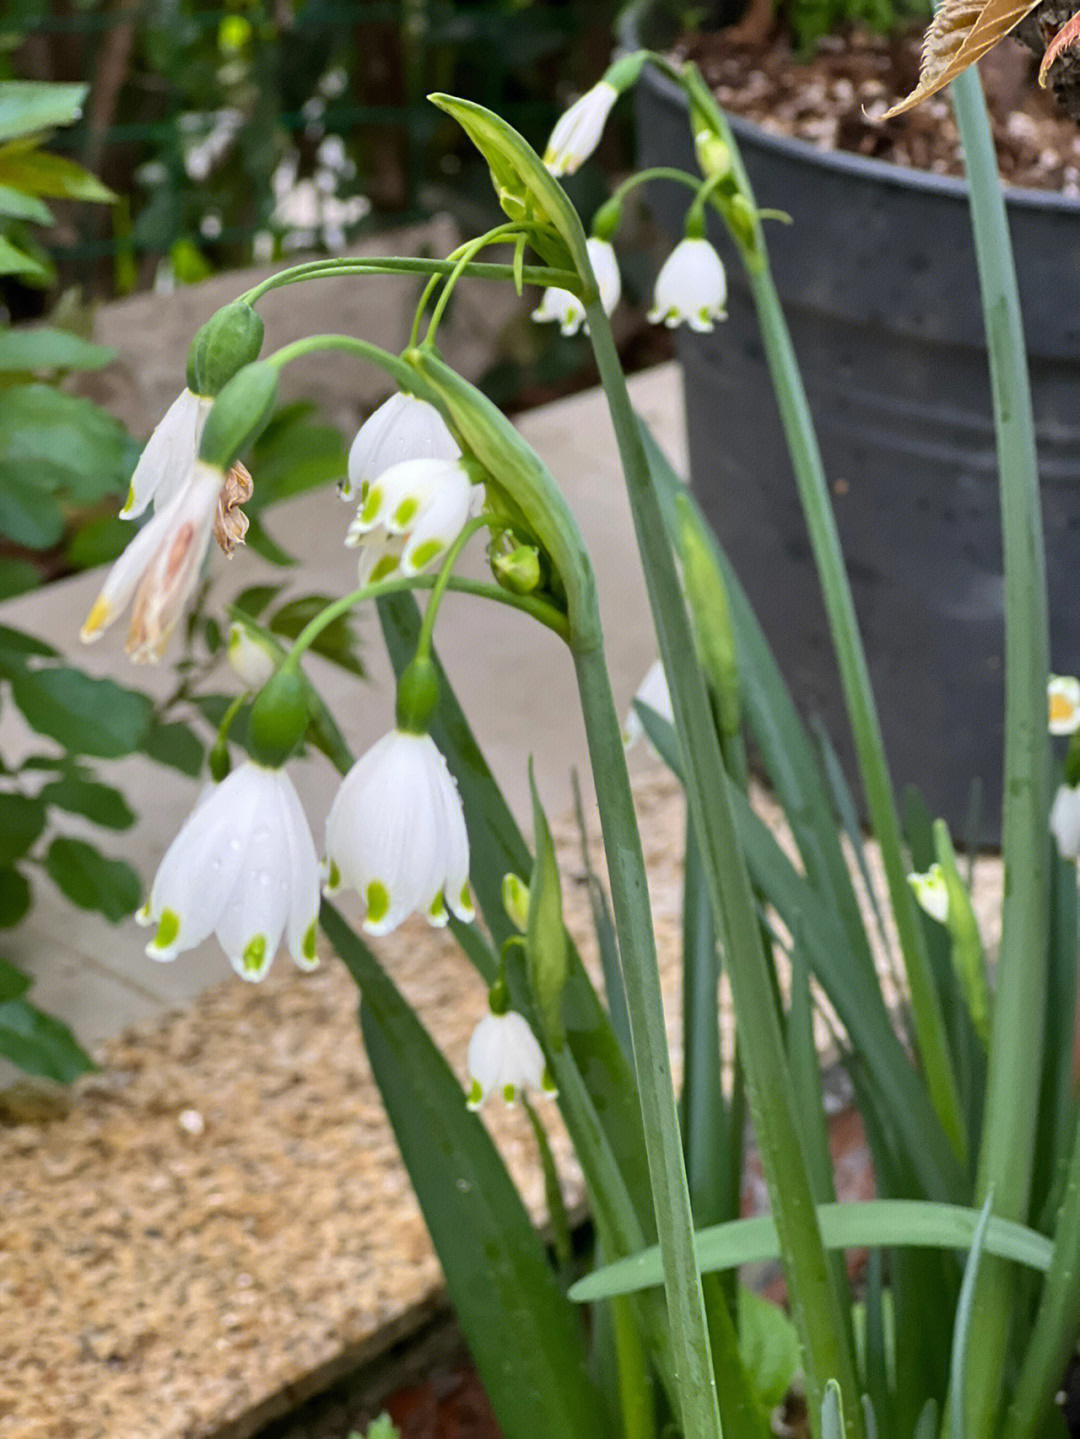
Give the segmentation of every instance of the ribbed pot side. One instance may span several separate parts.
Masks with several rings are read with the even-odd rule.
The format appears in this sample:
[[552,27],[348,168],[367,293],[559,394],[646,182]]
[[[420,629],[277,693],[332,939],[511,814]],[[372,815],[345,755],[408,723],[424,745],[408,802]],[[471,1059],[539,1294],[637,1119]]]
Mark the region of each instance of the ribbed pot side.
[[[789,212],[793,225],[767,224],[770,258],[813,411],[896,785],[914,784],[963,837],[973,778],[983,783],[981,838],[999,837],[1003,735],[1003,587],[995,450],[988,370],[965,188],[960,181],[813,148],[733,117],[732,124],[759,204]],[[678,352],[684,371],[692,485],[741,577],[804,716],[820,715],[853,779],[851,748],[814,567],[750,297],[736,257],[718,221],[713,236],[729,268],[729,319],[706,336],[679,331]],[[1052,665],[1064,673],[1080,669],[1080,205],[1059,195],[1014,191],[1008,200],[1033,385],[1050,591]],[[650,70],[637,90],[639,165],[695,166],[679,88]],[[673,238],[679,237],[688,191],[669,183],[653,183],[648,195],[656,217]]]

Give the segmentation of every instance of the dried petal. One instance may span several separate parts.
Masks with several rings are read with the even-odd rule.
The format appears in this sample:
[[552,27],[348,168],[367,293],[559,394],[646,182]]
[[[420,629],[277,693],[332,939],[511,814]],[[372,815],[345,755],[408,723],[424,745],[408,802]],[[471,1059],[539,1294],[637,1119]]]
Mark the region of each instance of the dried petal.
[[924,38],[918,86],[908,96],[885,112],[883,120],[901,113],[938,91],[969,67],[1006,35],[1038,4],[1040,0],[944,0],[935,14]]
[[219,495],[213,528],[214,537],[225,556],[231,557],[238,545],[243,543],[249,524],[248,518],[239,507],[250,499],[253,493],[253,478],[242,463],[236,462],[227,473]]

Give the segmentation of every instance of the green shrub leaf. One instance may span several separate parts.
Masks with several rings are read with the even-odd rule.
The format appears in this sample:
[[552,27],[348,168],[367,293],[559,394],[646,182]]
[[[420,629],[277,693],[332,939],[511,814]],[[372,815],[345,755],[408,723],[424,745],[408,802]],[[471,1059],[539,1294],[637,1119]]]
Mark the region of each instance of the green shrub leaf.
[[8,864],[12,861],[25,855],[44,829],[46,814],[45,804],[39,799],[17,794],[0,794],[0,865]]
[[70,1083],[80,1075],[97,1067],[79,1045],[68,1027],[20,997],[0,1004],[0,1054],[28,1073],[52,1079],[62,1083]]
[[81,908],[100,912],[115,923],[132,914],[139,905],[142,897],[142,881],[136,871],[124,861],[111,859],[101,854],[93,845],[81,840],[60,837],[52,841],[46,856],[46,868],[50,876],[68,899]]
[[129,806],[123,794],[118,789],[70,772],[40,790],[41,799],[64,810],[82,815],[100,826],[117,830],[127,829],[135,822],[136,816]]
[[147,735],[152,707],[148,696],[126,689],[110,680],[93,678],[73,669],[57,667],[22,671],[12,675],[12,691],[16,703],[30,725],[37,731],[54,739],[72,753],[114,758],[126,755],[136,750]]

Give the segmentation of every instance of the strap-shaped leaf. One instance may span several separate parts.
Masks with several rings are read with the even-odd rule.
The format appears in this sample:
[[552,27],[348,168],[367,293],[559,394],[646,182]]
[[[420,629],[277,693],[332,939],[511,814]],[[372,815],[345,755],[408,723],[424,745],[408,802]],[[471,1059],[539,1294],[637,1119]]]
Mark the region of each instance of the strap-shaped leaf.
[[887,111],[882,118],[889,118],[905,111],[941,89],[965,70],[1003,38],[1034,8],[1039,0],[943,0],[924,37],[918,85],[910,94]]
[[531,1439],[537,1435],[570,1435],[596,1439],[603,1434],[602,1406],[587,1373],[581,1319],[557,1282],[541,1240],[493,1142],[478,1117],[468,1111],[461,1086],[421,1023],[363,942],[331,905],[323,904],[322,925],[361,991],[361,1024],[367,1053],[403,1158],[444,1271],[455,1310],[506,1439]]

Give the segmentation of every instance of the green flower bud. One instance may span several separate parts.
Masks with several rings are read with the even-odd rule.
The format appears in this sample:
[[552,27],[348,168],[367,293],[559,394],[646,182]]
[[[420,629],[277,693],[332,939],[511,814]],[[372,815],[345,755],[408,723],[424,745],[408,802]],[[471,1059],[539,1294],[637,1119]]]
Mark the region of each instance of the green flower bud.
[[613,238],[621,221],[622,213],[622,202],[617,196],[612,196],[599,207],[594,213],[589,231],[594,237],[610,242]]
[[732,157],[730,147],[723,138],[712,129],[706,126],[695,129],[694,146],[698,165],[704,177],[709,180],[722,179],[732,172]]
[[256,698],[250,714],[248,728],[248,746],[251,756],[256,762],[269,768],[279,768],[302,744],[309,722],[309,703],[306,685],[296,669],[285,667],[272,677]]
[[263,321],[250,304],[238,299],[217,311],[196,333],[189,351],[187,374],[188,388],[198,395],[216,396],[240,369],[257,359],[262,345],[264,330]]
[[227,644],[227,658],[230,666],[245,687],[252,691],[260,689],[270,680],[282,656],[280,647],[266,637],[256,628],[247,624],[242,620],[234,620],[230,625]]
[[635,85],[649,56],[649,51],[642,50],[622,56],[609,66],[602,79],[621,94]]
[[521,545],[507,555],[497,555],[493,561],[493,569],[498,583],[513,593],[521,595],[532,593],[539,585],[541,576],[539,552],[535,546]]
[[744,251],[756,253],[759,247],[759,238],[758,231],[759,223],[756,209],[744,195],[738,192],[722,200],[724,217],[735,240]]
[[256,361],[239,370],[218,394],[205,425],[200,450],[200,458],[226,472],[255,441],[269,422],[277,402],[278,384],[278,369],[268,361]]
[[522,933],[527,932],[530,897],[529,887],[516,873],[508,872],[504,877],[502,883],[502,900],[505,912],[517,929]]
[[439,702],[439,682],[436,668],[430,657],[417,655],[407,666],[399,679],[396,702],[396,722],[399,729],[408,733],[424,734],[428,732],[430,720]]
[[219,736],[210,750],[208,759],[210,774],[215,784],[222,782],[231,771],[231,760],[227,743],[224,736]]

